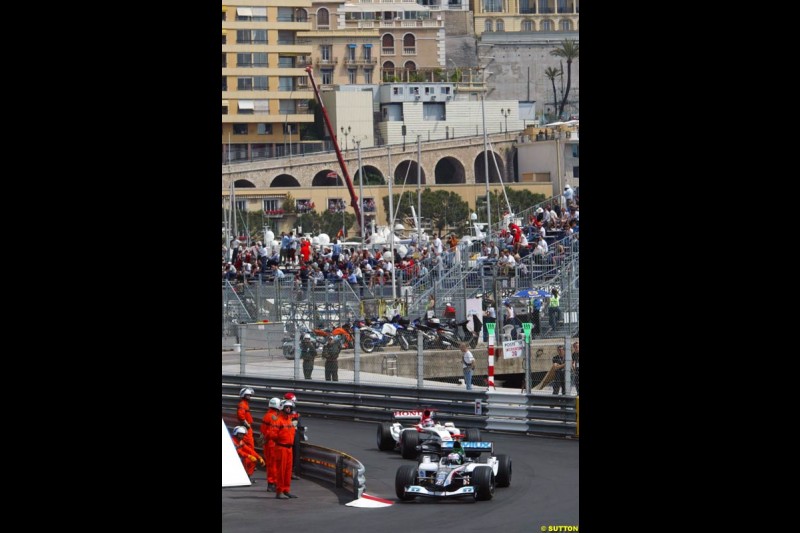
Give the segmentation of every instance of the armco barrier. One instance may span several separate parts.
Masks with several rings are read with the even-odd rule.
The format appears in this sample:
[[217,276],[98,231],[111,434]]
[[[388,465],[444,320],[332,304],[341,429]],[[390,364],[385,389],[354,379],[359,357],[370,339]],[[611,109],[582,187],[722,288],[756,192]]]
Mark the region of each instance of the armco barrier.
[[[440,419],[454,422],[457,427],[516,432],[561,437],[575,437],[577,430],[576,397],[547,394],[524,395],[492,391],[481,393],[463,390],[444,390],[410,387],[400,387],[305,380],[293,380],[234,375],[222,375],[222,413],[235,413],[239,399],[238,392],[242,386],[252,387],[255,393],[251,399],[251,410],[258,426],[272,396],[282,398],[285,392],[292,391],[298,396],[298,409],[302,415],[338,418],[349,420],[389,421],[394,410],[408,410],[426,406],[436,410]],[[476,398],[481,401],[480,410],[476,410]]]

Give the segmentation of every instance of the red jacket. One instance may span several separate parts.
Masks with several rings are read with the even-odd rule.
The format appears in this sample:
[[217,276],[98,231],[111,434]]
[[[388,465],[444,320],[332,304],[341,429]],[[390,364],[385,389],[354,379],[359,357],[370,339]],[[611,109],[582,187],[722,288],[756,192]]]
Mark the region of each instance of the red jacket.
[[281,411],[277,416],[277,419],[274,424],[274,442],[279,445],[293,445],[295,436],[295,428],[292,423],[292,415]]
[[232,437],[237,452],[239,456],[243,459],[249,460],[249,456],[254,456],[258,457],[258,455],[253,447],[246,443],[243,438],[239,438],[236,436]]

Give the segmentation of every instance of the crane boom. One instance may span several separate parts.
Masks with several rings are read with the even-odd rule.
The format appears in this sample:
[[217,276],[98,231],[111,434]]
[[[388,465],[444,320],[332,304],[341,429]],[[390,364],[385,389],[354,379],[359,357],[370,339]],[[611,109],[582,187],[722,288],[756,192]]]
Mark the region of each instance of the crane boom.
[[343,176],[347,185],[351,200],[351,205],[354,210],[359,228],[363,231],[361,227],[361,210],[359,204],[359,199],[355,192],[347,167],[345,163],[338,143],[336,134],[331,125],[329,117],[312,74],[312,67],[308,65],[305,69],[311,82],[317,101],[321,107],[325,124],[332,141]]

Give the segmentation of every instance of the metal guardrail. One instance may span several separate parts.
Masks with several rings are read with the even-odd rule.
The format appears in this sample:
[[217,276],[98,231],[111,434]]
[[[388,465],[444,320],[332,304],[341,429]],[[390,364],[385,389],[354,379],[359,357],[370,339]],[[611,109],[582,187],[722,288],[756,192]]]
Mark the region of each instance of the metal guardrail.
[[417,409],[424,406],[435,409],[441,419],[454,422],[458,427],[508,431],[562,437],[575,437],[577,428],[577,397],[565,395],[524,395],[495,392],[456,390],[444,390],[376,385],[353,384],[336,382],[314,382],[222,374],[222,413],[235,413],[239,399],[238,392],[242,386],[252,387],[256,393],[251,397],[251,410],[255,413],[266,413],[270,397],[283,397],[284,392],[293,391],[299,398],[298,410],[304,415],[352,420],[381,422],[390,420],[393,411]]

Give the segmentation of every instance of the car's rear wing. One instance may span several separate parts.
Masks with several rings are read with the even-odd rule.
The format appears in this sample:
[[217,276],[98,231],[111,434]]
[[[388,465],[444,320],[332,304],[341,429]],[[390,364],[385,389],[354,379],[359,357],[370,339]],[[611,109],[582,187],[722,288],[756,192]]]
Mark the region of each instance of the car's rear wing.
[[[486,452],[493,453],[493,442],[477,441],[461,441],[460,443],[462,448],[465,452],[469,451]],[[455,441],[445,441],[440,443],[442,452],[446,452],[452,449]]]
[[[423,414],[423,410],[406,410],[404,411],[396,411],[392,414],[394,420],[414,420],[418,421],[422,418]],[[428,410],[433,414],[435,410]]]

